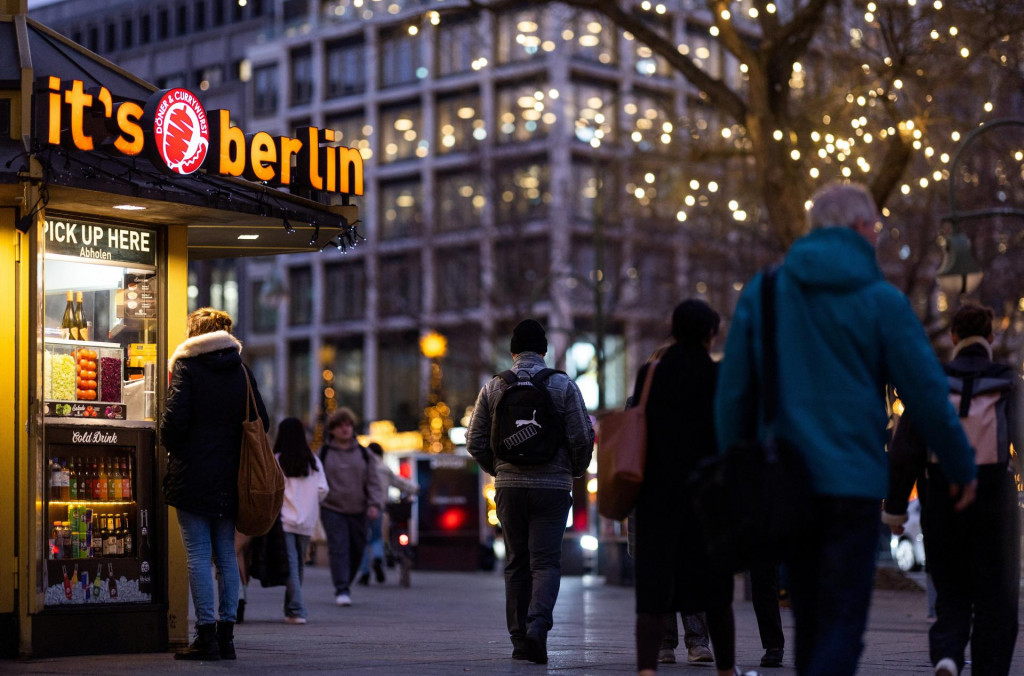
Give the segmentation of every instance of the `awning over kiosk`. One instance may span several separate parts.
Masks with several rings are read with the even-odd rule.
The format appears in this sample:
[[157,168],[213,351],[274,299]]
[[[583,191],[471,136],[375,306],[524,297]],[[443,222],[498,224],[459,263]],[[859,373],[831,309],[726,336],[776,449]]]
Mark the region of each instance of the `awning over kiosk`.
[[[119,102],[129,101],[144,105],[158,95],[156,88],[24,15],[0,16],[0,206],[19,209],[21,218],[31,222],[32,210],[47,204],[81,217],[108,220],[143,220],[151,224],[187,225],[189,258],[194,259],[266,255],[352,247],[359,241],[357,207],[349,203],[349,194],[297,183],[284,190],[267,182],[225,175],[203,168],[184,176],[165,170],[148,155],[118,153],[109,145],[116,132],[108,118],[106,137],[88,152],[69,142],[54,143],[52,138],[69,139],[72,122],[57,115],[58,130],[48,107],[66,105],[65,91],[52,91],[53,83],[81,82],[80,92],[116,108]],[[295,154],[297,164],[307,161],[324,165],[314,170],[327,174],[327,162],[334,173],[348,172],[334,183],[346,186],[355,169],[345,166],[341,150],[329,147],[332,134],[307,127],[308,138],[318,139],[315,151]],[[40,188],[35,207],[25,204],[26,181]],[[261,148],[268,153],[277,152],[268,134],[259,133],[268,139]],[[93,129],[105,120],[86,119]],[[356,182],[361,195],[361,159]],[[299,146],[299,140],[283,139]],[[242,138],[236,127],[229,129]]]

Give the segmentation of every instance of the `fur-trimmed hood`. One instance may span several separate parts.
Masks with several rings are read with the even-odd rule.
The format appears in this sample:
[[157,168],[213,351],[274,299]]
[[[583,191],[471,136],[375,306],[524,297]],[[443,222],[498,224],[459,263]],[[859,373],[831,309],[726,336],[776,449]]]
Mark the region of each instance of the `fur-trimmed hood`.
[[178,345],[168,362],[168,372],[172,372],[176,361],[181,358],[186,358],[219,351],[229,348],[234,348],[239,355],[242,350],[242,342],[226,331],[220,330],[191,337]]

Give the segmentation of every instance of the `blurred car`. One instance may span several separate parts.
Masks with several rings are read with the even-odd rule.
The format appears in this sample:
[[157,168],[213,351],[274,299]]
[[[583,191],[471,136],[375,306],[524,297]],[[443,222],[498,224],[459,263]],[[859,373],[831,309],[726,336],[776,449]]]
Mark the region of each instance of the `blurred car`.
[[914,499],[908,505],[907,514],[908,520],[904,525],[904,532],[899,535],[892,535],[890,541],[890,554],[900,570],[906,572],[921,570],[925,564],[925,551],[923,543],[923,536],[920,523],[921,506],[919,500]]

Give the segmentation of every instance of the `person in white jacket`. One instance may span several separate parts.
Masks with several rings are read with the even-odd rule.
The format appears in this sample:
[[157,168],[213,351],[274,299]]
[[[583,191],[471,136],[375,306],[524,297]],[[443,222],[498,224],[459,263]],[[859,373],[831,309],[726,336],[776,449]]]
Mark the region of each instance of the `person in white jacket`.
[[285,489],[281,517],[285,538],[289,571],[284,600],[285,622],[291,624],[306,624],[307,612],[302,600],[301,588],[306,549],[316,526],[319,513],[319,503],[325,499],[329,490],[326,474],[320,461],[309,447],[304,426],[298,418],[285,418],[279,425],[274,447],[274,452],[285,476]]

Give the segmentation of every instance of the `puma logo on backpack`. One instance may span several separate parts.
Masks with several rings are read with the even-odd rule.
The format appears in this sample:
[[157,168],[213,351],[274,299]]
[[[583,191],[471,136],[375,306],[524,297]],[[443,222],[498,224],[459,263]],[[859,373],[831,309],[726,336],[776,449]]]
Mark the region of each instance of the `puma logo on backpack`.
[[548,377],[561,371],[545,368],[532,377],[524,369],[516,373],[509,369],[497,375],[505,383],[496,406],[491,431],[491,446],[498,459],[517,465],[535,465],[547,463],[552,459],[562,445],[564,435],[562,420],[544,383]]

